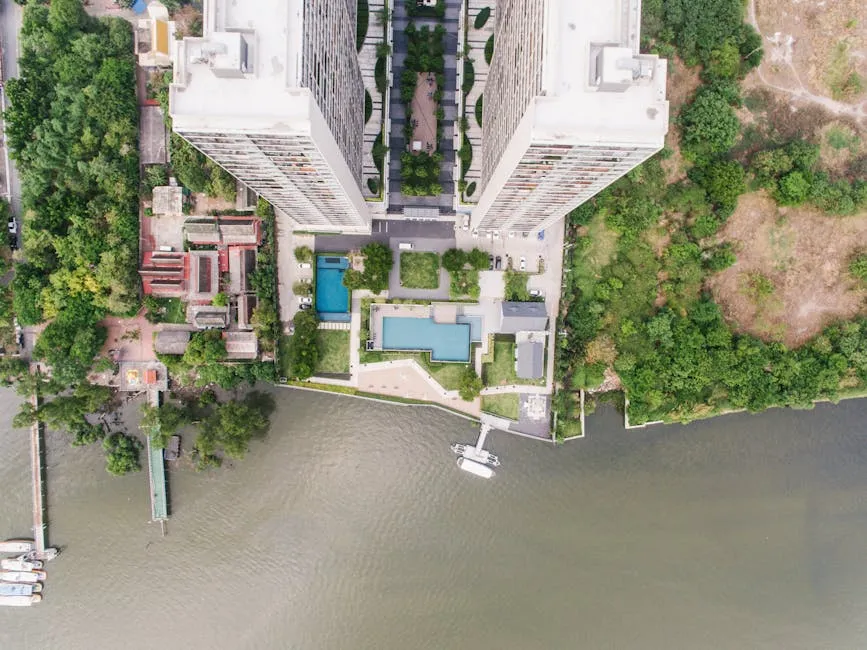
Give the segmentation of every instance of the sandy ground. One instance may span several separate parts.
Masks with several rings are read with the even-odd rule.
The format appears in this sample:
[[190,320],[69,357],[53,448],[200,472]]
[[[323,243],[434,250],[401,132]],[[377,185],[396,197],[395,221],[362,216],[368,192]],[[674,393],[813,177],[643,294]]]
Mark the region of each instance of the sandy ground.
[[[867,243],[867,212],[851,217],[828,216],[808,208],[779,208],[764,192],[742,195],[736,212],[728,221],[722,232],[722,238],[736,245],[737,261],[732,267],[712,277],[708,284],[726,316],[741,331],[746,331],[767,339],[781,340],[791,347],[802,344],[836,319],[850,319],[864,311],[866,291],[858,287],[846,273],[849,258]],[[756,304],[744,287],[750,273],[760,273],[773,281],[774,293]]]
[[109,350],[116,349],[118,353],[115,358],[119,361],[148,361],[156,359],[153,349],[153,336],[156,328],[144,318],[143,309],[135,319],[123,319],[112,316],[106,318],[100,323],[108,329],[107,339],[100,353],[101,356],[109,356]]
[[[786,93],[796,105],[809,104],[820,105],[837,115],[846,115],[860,119],[867,118],[867,30],[867,3],[860,0],[750,0],[748,7],[748,18],[763,36],[765,55],[761,66],[748,77],[748,84],[763,85]],[[852,73],[858,74],[865,82],[861,92],[836,97],[833,91],[835,79],[845,78]]]
[[412,103],[412,118],[414,122],[413,141],[422,141],[422,152],[433,153],[437,148],[436,136],[437,128],[437,121],[436,117],[437,103],[432,97],[437,88],[434,74],[429,76],[424,73],[419,73],[415,94]]

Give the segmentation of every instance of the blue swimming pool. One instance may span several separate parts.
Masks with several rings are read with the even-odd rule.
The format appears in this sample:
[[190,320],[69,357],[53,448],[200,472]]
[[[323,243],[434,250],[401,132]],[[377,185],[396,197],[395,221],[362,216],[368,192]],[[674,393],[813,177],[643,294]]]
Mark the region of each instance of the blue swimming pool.
[[317,256],[316,283],[316,308],[319,319],[325,321],[339,321],[346,322],[350,321],[349,306],[349,292],[343,284],[343,276],[349,265],[349,261],[346,257],[328,256]]
[[382,350],[395,350],[430,351],[432,361],[468,362],[470,358],[471,328],[469,324],[448,324],[436,323],[430,318],[384,317],[382,325]]

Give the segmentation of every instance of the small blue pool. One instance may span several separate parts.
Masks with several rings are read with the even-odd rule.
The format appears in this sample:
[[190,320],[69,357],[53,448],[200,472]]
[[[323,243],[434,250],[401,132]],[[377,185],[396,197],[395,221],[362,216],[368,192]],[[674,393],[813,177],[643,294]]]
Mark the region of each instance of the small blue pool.
[[430,318],[384,317],[382,325],[382,349],[387,350],[430,351],[432,361],[468,362],[470,358],[471,328],[470,324],[448,324],[436,323]]
[[325,321],[339,321],[346,322],[350,321],[349,306],[349,292],[343,284],[343,276],[349,265],[349,261],[346,257],[328,256],[317,256],[316,283],[316,308],[319,319]]

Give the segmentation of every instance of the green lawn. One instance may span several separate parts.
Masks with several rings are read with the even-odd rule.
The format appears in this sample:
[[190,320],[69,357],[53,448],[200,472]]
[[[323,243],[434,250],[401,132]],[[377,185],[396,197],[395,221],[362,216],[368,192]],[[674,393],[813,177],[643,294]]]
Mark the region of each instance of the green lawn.
[[439,285],[440,256],[436,253],[430,252],[401,252],[400,257],[400,280],[403,287],[421,289],[437,289]]
[[504,299],[508,301],[515,301],[526,302],[531,300],[527,287],[527,282],[530,274],[522,272],[507,270],[504,274]]
[[519,416],[519,395],[516,393],[506,393],[508,394],[490,395],[481,396],[481,407],[482,411],[503,417],[513,420],[517,420]]
[[545,385],[545,379],[534,380],[518,378],[515,371],[515,355],[516,343],[512,341],[496,340],[493,347],[494,357],[493,362],[482,364],[482,378],[485,386],[495,386],[519,384],[524,385]]
[[319,330],[317,336],[319,351],[319,358],[316,368],[316,373],[329,373],[342,374],[349,373],[350,357],[350,332],[345,330]]
[[289,352],[290,347],[291,337],[287,335],[281,335],[278,343],[279,359],[279,371],[281,377],[291,377],[291,368]]
[[175,298],[165,299],[165,307],[164,322],[169,323],[186,323],[186,303],[179,299]]
[[430,362],[430,353],[420,352],[374,351],[365,351],[360,352],[360,363],[375,363],[385,361],[405,359],[413,359],[424,369],[446,390],[458,390],[461,375],[467,364],[457,363],[448,363]]

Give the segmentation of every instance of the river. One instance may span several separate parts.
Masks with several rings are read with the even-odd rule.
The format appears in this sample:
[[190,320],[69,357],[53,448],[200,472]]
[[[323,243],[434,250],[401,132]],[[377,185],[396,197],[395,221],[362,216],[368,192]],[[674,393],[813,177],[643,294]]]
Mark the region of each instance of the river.
[[[190,649],[409,650],[625,648],[658,649],[867,648],[867,434],[864,430],[867,400],[820,406],[811,412],[779,410],[756,416],[736,415],[693,424],[625,432],[618,414],[606,409],[588,420],[589,438],[558,447],[494,432],[488,445],[504,463],[491,482],[463,474],[456,468],[449,442],[475,439],[475,428],[464,420],[433,409],[392,406],[321,394],[275,389],[278,405],[271,434],[242,461],[202,475],[186,467],[170,472],[173,513],[166,538],[148,521],[149,507],[145,473],[117,479],[106,474],[99,448],[71,449],[61,434],[47,435],[49,541],[65,549],[49,566],[44,603],[31,608],[0,608],[0,646],[4,649]],[[0,394],[0,536],[26,536],[31,526],[27,434],[9,427],[18,399],[8,389]]]

